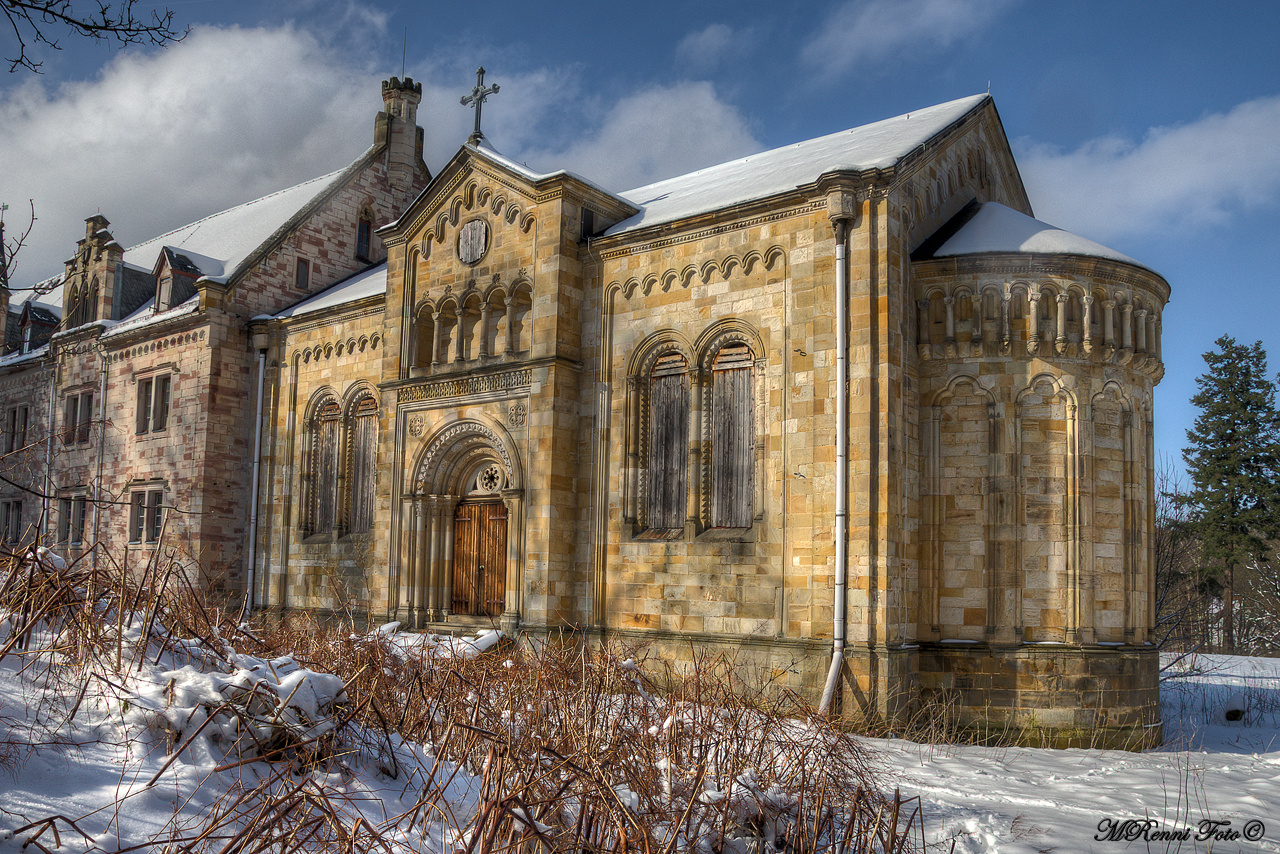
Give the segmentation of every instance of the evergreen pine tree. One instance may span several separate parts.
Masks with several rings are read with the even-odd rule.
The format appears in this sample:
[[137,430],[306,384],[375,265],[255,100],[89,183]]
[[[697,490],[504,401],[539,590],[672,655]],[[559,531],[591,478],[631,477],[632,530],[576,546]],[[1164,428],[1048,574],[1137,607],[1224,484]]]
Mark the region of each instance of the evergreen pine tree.
[[1276,408],[1276,389],[1267,374],[1266,354],[1259,341],[1250,346],[1239,345],[1228,335],[1215,341],[1218,350],[1203,354],[1209,371],[1197,378],[1198,391],[1191,401],[1200,411],[1193,428],[1187,431],[1189,446],[1183,453],[1192,487],[1177,499],[1189,509],[1190,527],[1202,546],[1201,583],[1220,589],[1222,598],[1223,646],[1228,653],[1235,649],[1235,583],[1238,569],[1266,559],[1270,543],[1280,537],[1280,443],[1280,416]]

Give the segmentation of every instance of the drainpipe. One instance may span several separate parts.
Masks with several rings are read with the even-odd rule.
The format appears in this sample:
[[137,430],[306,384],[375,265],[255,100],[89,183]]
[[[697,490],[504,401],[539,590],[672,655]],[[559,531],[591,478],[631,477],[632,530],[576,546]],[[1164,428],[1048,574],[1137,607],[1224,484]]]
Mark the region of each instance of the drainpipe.
[[836,301],[836,451],[835,573],[833,643],[832,660],[820,702],[819,714],[828,714],[840,678],[846,637],[847,559],[848,403],[848,348],[847,337],[848,319],[846,238],[853,200],[852,196],[836,192],[827,199],[835,231]]
[[48,540],[52,495],[54,487],[52,474],[53,464],[53,447],[55,440],[55,424],[54,409],[55,405],[57,372],[56,363],[53,357],[53,348],[50,344],[49,357],[49,392],[47,418],[48,422],[48,435],[46,445],[46,472],[44,494],[42,502],[41,536],[44,541]]
[[256,561],[256,541],[259,497],[259,481],[261,457],[261,443],[266,349],[259,349],[258,356],[257,387],[254,423],[254,441],[250,515],[248,534],[248,545],[246,595],[241,619],[253,610],[255,605]]
[[[106,429],[105,408],[105,401],[107,389],[108,369],[108,362],[104,353],[99,349],[101,371],[99,397],[99,436],[97,458],[97,480],[95,488],[94,515],[94,529],[93,541],[96,547],[100,541],[100,521],[101,517],[103,473]],[[92,566],[96,570],[100,548],[95,547],[93,551]]]

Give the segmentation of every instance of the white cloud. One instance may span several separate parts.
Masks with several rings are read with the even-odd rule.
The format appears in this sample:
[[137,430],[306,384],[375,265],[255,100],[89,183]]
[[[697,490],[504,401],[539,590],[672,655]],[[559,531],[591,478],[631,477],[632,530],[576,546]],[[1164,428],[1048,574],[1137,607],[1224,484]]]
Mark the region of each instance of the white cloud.
[[701,30],[687,35],[675,47],[675,57],[678,63],[696,68],[708,68],[713,67],[730,52],[736,41],[740,41],[741,37],[735,37],[735,33],[729,26],[722,23],[714,23]]
[[18,258],[19,278],[25,281],[57,273],[83,233],[83,220],[99,211],[113,222],[113,235],[128,246],[200,217],[346,165],[373,141],[373,118],[380,106],[378,80],[343,67],[309,35],[292,29],[201,29],[164,53],[119,55],[95,81],[69,84],[52,93],[36,80],[0,99],[0,161],[8,165],[0,176],[0,195],[14,208],[33,198],[38,220],[31,241]]
[[647,89],[622,99],[608,111],[599,129],[561,150],[529,153],[529,165],[544,169],[566,168],[610,189],[620,191],[750,154],[762,148],[736,108],[719,99],[710,83],[696,82]]
[[818,33],[803,49],[802,58],[810,66],[836,72],[846,71],[856,66],[883,62],[902,56],[910,56],[924,48],[941,48],[980,31],[1017,0],[848,0],[831,13]]
[[1243,103],[1224,113],[1215,113],[1184,125],[1151,129],[1140,142],[1113,136],[1093,140],[1072,151],[1019,141],[1019,167],[1039,219],[1102,240],[1123,236],[1177,232],[1228,223],[1239,211],[1280,202],[1280,95]]

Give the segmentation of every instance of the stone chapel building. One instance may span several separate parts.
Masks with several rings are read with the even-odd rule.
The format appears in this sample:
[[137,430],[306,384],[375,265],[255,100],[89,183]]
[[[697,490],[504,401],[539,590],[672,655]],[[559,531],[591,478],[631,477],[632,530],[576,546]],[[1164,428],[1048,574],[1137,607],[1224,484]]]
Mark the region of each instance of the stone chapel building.
[[1035,220],[992,98],[972,96],[615,194],[571,172],[538,173],[498,153],[477,133],[434,175],[421,160],[420,83],[389,79],[370,150],[347,168],[125,249],[96,215],[50,294],[4,305],[10,354],[0,358],[6,478],[35,477],[55,498],[0,485],[5,539],[18,544],[39,534],[73,558],[95,541],[133,562],[169,550],[256,609],[342,610],[440,632],[494,626],[533,638],[563,631],[640,643],[674,663],[702,650],[727,652],[779,684],[851,714],[899,716],[943,692],[968,724],[1050,732],[1057,744],[1104,735],[1131,746],[1159,741],[1158,656],[1148,637],[1154,619],[1152,389],[1161,377],[1161,317],[1170,289],[1160,274],[1122,254]]

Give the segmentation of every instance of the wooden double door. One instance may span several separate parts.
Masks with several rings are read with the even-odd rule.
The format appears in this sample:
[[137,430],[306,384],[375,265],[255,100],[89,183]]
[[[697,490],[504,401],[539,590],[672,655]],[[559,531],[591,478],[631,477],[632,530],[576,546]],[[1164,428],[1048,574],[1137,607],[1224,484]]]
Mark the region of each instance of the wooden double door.
[[503,613],[505,604],[505,582],[507,562],[507,512],[505,504],[499,499],[465,500],[458,505],[454,521],[454,550],[451,612],[460,615],[498,617]]

